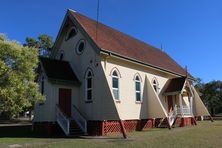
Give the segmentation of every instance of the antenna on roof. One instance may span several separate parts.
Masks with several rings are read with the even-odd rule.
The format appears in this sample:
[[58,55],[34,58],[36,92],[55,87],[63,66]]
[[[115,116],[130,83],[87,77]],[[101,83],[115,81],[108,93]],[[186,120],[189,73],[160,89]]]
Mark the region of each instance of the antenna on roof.
[[96,42],[97,40],[97,36],[98,26],[99,16],[99,12],[100,0],[98,0],[97,3],[97,16],[96,29]]
[[161,42],[161,48],[160,46],[161,50],[161,51],[165,51],[163,50],[163,46]]

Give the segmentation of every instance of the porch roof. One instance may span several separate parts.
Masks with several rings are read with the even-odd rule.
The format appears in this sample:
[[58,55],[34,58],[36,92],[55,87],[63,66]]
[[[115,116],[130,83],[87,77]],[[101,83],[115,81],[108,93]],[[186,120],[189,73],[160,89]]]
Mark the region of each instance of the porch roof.
[[57,60],[43,57],[39,57],[40,61],[42,68],[43,68],[46,75],[48,79],[52,81],[63,82],[78,84],[80,84],[80,82],[72,69],[69,63],[66,61]]
[[162,94],[167,95],[176,94],[181,92],[183,88],[184,84],[186,80],[186,78],[184,77],[178,77],[180,78],[175,78],[171,79],[164,93]]

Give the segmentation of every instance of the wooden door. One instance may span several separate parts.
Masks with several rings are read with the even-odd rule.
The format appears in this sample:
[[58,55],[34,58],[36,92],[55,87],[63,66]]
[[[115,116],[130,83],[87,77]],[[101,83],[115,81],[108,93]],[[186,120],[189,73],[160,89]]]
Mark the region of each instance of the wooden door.
[[169,112],[173,111],[173,100],[172,96],[168,96],[168,112],[171,113]]
[[69,89],[59,88],[59,106],[62,111],[67,115],[65,116],[71,117],[71,89]]

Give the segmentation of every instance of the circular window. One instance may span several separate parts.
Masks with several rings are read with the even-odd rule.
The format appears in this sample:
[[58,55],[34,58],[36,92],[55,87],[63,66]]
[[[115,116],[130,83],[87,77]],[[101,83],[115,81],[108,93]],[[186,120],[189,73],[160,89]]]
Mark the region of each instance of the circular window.
[[83,50],[84,52],[85,46],[85,40],[81,39],[83,40],[81,40],[77,43],[76,50],[77,54],[82,54]]

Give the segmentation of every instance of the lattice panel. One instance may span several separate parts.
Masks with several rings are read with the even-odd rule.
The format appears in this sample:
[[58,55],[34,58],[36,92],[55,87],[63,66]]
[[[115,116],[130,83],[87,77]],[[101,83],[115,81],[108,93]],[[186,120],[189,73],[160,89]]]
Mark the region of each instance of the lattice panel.
[[[131,132],[136,130],[140,130],[148,128],[150,128],[154,127],[154,122],[151,118],[150,120],[129,120],[123,121],[124,126],[127,132]],[[121,128],[120,123],[119,121],[105,121],[104,124],[104,134],[115,133],[117,132],[121,132]]]
[[104,124],[104,132],[105,134],[112,133],[121,132],[121,129],[119,121],[106,121]]
[[141,120],[141,129],[145,129],[154,127],[155,125],[154,124],[154,120]]
[[124,121],[124,125],[127,132],[135,131],[136,130],[139,125],[140,127],[139,122],[140,121],[134,120],[130,120],[128,121]]

